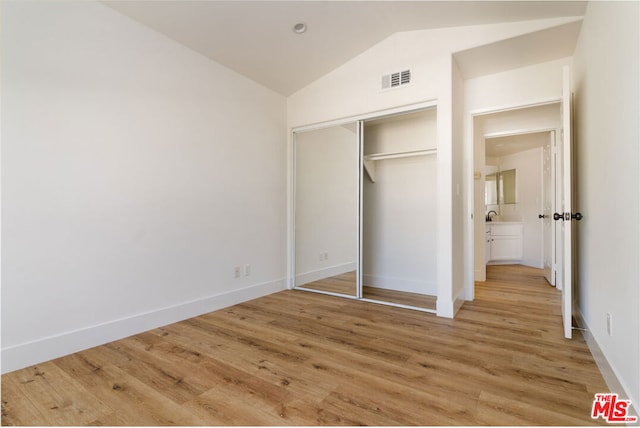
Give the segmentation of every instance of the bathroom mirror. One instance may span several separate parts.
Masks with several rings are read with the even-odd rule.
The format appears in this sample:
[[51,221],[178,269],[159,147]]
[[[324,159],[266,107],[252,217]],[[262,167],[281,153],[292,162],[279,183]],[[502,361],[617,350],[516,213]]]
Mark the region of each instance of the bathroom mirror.
[[497,177],[496,173],[486,175],[485,180],[485,205],[497,205],[498,201],[497,196],[498,196],[497,185]]
[[294,150],[294,195],[295,287],[309,290],[357,297],[357,274],[359,215],[359,144],[356,122],[348,124],[301,132],[294,132],[293,138]]
[[485,176],[485,205],[508,204],[516,204],[516,169],[511,169],[505,171],[489,174]]
[[502,171],[499,174],[498,180],[499,182],[498,186],[499,192],[499,204],[516,204],[516,169],[510,169],[510,170]]

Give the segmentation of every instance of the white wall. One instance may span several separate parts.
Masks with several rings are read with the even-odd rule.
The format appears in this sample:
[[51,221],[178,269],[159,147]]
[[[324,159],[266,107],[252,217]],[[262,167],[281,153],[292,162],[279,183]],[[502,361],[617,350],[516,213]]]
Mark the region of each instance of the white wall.
[[[640,2],[594,2],[589,3],[574,58],[575,112],[575,167],[577,175],[576,211],[581,211],[585,218],[577,224],[578,240],[578,306],[590,334],[589,338],[594,339],[625,389],[626,394],[640,411],[640,292],[640,245],[639,144],[640,136],[638,120],[640,113],[639,98]],[[610,337],[606,331],[606,313],[612,314],[613,331]]]
[[572,63],[572,58],[563,58],[556,60],[542,63],[494,74],[469,79],[465,81],[465,107],[468,112],[475,112],[499,109],[527,104],[533,104],[554,99],[560,99],[562,94],[562,67]]
[[[296,133],[296,204],[295,208],[296,220],[296,286],[324,278],[355,270],[357,266],[359,185],[358,179],[359,163],[359,142],[354,123],[350,126],[334,126],[317,130]],[[320,258],[320,252],[327,256]]]
[[[454,227],[453,198],[462,175],[462,169],[453,164],[453,114],[452,87],[454,75],[452,53],[557,25],[557,20],[539,20],[526,22],[405,32],[395,34],[294,94],[287,99],[288,122],[290,128],[356,116],[433,100],[438,100],[438,156],[437,160],[438,204],[437,220],[438,284],[438,314],[451,317],[454,313],[454,254],[462,255],[462,239],[454,238]],[[382,75],[411,67],[413,83],[406,87],[389,91],[380,91],[380,79]]]
[[472,264],[471,251],[465,244],[465,233],[469,233],[471,211],[466,210],[469,190],[465,184],[470,180],[469,174],[472,163],[472,158],[464,149],[464,120],[465,116],[464,81],[462,74],[454,58],[452,58],[452,84],[451,88],[452,100],[452,214],[452,255],[453,259],[452,270],[452,298],[454,302],[454,312],[462,305],[464,300],[472,300],[472,296],[465,292],[465,280],[472,280],[464,267]]
[[[97,2],[4,2],[2,8],[2,368],[5,372],[284,288],[285,264],[285,211],[286,147],[284,98],[144,27]],[[234,279],[234,265],[251,264],[251,276]]]

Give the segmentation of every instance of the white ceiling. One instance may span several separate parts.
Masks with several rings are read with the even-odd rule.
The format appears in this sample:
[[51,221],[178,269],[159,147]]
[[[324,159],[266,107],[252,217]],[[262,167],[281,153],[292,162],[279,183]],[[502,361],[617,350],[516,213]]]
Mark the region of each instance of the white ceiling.
[[[125,1],[103,0],[108,6],[208,57],[286,96],[300,89],[396,32],[458,26],[487,24],[584,15],[586,2],[578,1],[315,1],[222,1],[212,0],[198,1],[184,0],[146,1],[135,0]],[[465,75],[482,73],[482,67],[475,69],[477,62],[496,65],[494,61],[481,61],[501,49],[513,55],[523,51],[512,40],[510,45],[488,47],[489,51],[477,53],[467,52],[457,57]],[[537,39],[520,39],[519,43],[535,43],[539,50],[545,50],[555,44],[548,44],[549,37]],[[308,31],[302,35],[294,34],[292,27],[298,22],[307,23]]]
[[485,141],[485,152],[487,157],[501,157],[544,146],[550,142],[550,131],[544,132],[535,132],[508,136],[488,138]]

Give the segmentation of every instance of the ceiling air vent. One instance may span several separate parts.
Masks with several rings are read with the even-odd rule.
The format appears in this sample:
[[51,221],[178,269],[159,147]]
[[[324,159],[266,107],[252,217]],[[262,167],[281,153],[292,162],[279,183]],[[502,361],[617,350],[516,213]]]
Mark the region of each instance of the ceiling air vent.
[[399,87],[405,85],[409,84],[411,81],[411,71],[408,69],[402,71],[389,74],[382,76],[381,83],[381,89],[386,90]]

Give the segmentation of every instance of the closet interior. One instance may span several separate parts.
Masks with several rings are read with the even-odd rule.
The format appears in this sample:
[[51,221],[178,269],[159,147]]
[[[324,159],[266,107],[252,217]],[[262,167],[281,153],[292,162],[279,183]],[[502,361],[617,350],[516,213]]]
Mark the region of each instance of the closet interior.
[[294,155],[294,251],[294,288],[309,291],[432,312],[436,309],[437,284],[436,280],[437,258],[436,237],[437,148],[436,107],[432,106],[420,110],[379,117],[375,117],[329,126],[294,131],[293,139]]

